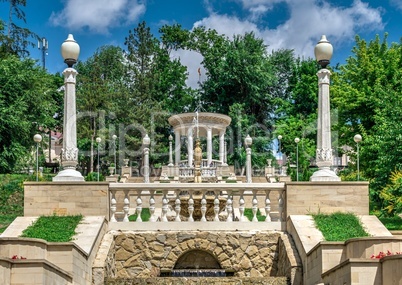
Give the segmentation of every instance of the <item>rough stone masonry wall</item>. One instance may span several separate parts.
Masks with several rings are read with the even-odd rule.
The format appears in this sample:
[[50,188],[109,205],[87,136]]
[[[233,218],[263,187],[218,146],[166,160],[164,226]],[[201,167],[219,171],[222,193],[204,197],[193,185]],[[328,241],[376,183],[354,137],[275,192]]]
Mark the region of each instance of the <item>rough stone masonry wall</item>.
[[213,255],[219,263],[223,269],[233,271],[236,277],[261,277],[276,276],[277,271],[278,247],[278,240],[283,233],[270,231],[256,232],[201,232],[197,231],[191,232],[170,232],[132,232],[116,233],[115,238],[115,245],[110,252],[114,257],[115,264],[109,267],[115,267],[116,275],[108,277],[117,278],[140,278],[155,277],[159,276],[161,271],[169,271],[173,269],[179,257],[190,250],[203,250]]

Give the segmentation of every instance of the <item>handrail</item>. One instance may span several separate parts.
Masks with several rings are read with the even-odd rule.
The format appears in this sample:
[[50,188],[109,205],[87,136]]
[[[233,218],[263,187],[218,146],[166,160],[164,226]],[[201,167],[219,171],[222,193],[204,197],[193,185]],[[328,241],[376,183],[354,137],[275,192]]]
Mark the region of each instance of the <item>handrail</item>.
[[285,190],[284,183],[110,183],[109,191],[110,203],[110,223],[129,222],[128,216],[136,212],[138,218],[134,224],[142,223],[141,214],[144,208],[148,208],[151,216],[149,222],[154,223],[183,222],[216,222],[221,223],[240,222],[249,222],[244,213],[246,208],[252,208],[252,222],[257,222],[257,212],[260,208],[266,214],[265,222],[285,222],[285,217]]

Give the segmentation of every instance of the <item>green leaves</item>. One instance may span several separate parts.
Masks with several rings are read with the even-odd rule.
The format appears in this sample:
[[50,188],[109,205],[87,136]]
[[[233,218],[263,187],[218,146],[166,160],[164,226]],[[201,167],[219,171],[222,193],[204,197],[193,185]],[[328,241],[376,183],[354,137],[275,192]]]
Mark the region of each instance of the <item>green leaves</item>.
[[41,68],[35,65],[34,61],[25,59],[21,60],[14,56],[8,56],[0,62],[0,113],[2,114],[0,118],[0,173],[7,173],[13,171],[18,159],[22,156],[27,155],[28,151],[33,144],[32,137],[34,133],[39,131],[37,126],[48,127],[57,125],[57,121],[53,118],[55,113],[57,113],[60,107],[57,100],[59,95],[57,91],[59,87],[56,80],[57,76],[49,75]]

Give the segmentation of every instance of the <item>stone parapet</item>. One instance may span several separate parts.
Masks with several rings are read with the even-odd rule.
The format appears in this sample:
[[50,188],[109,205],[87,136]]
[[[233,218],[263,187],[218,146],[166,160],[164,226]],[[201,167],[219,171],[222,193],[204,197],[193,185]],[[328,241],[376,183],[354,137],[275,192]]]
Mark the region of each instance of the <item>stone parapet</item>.
[[108,192],[109,182],[50,182],[46,183],[42,182],[24,182],[24,216],[28,217],[32,216],[51,215],[55,214],[60,215],[72,215],[81,214],[84,216],[103,216],[109,219],[109,199]]
[[369,215],[369,182],[286,182],[286,215],[304,215],[321,212],[321,213],[346,212],[350,212],[359,215]]

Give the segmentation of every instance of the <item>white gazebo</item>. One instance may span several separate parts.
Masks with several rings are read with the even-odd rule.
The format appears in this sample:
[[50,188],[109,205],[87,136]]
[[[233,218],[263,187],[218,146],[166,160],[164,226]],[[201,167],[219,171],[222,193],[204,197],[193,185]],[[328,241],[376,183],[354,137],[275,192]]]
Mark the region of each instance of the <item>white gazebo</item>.
[[[231,124],[231,118],[226,115],[216,113],[200,112],[194,112],[192,113],[184,113],[171,116],[168,120],[173,129],[175,136],[175,146],[174,150],[175,154],[175,158],[174,165],[179,167],[181,163],[184,163],[190,167],[193,165],[193,160],[194,140],[202,137],[206,138],[207,143],[206,150],[207,155],[206,162],[207,166],[210,166],[213,162],[212,156],[213,148],[212,140],[213,136],[219,136],[219,164],[226,165],[226,159],[225,138],[226,128]],[[182,162],[180,158],[181,142],[181,137],[187,137],[187,148],[188,160]]]

